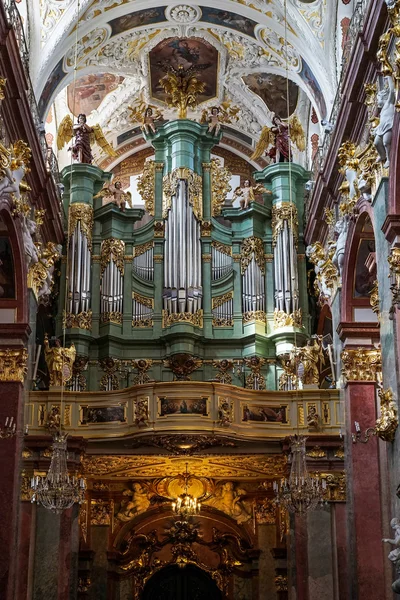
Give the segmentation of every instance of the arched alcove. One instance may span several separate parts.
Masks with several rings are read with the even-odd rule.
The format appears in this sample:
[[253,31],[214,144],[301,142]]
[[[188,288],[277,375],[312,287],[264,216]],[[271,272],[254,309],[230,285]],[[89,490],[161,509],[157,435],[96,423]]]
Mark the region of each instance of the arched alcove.
[[190,564],[183,567],[173,565],[165,567],[153,575],[147,582],[140,597],[140,600],[173,600],[185,600],[190,597],[193,600],[198,600],[207,598],[209,600],[222,600],[222,595],[216,583],[208,573],[195,565]]

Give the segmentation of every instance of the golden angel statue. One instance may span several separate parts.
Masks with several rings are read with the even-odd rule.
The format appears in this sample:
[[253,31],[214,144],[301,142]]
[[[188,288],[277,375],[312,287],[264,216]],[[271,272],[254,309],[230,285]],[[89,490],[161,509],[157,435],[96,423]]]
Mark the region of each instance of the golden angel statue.
[[231,106],[231,102],[229,100],[224,102],[219,106],[215,106],[211,107],[210,112],[207,109],[203,110],[200,123],[204,124],[208,123],[208,132],[216,135],[220,132],[222,124],[229,124],[239,119],[238,115],[240,108],[236,106]]
[[279,116],[275,115],[272,120],[273,126],[270,128],[266,126],[262,129],[261,136],[251,157],[251,160],[255,160],[260,157],[267,151],[270,146],[272,147],[267,154],[275,163],[280,162],[292,162],[292,152],[290,142],[294,142],[300,152],[305,150],[305,136],[303,128],[297,116],[293,115],[289,120],[288,124],[283,122]]
[[298,373],[303,385],[319,384],[319,366],[325,364],[325,359],[321,343],[321,336],[316,336],[313,341],[313,342],[309,339],[304,347],[294,347],[291,353],[290,358],[292,364],[296,364],[298,367],[302,364],[302,376]]
[[234,190],[233,195],[233,201],[239,198],[240,206],[241,210],[245,210],[249,207],[250,203],[255,201],[256,195],[263,194],[271,194],[271,192],[265,188],[260,184],[252,185],[249,179],[244,181],[244,182],[242,187],[238,187]]
[[45,334],[44,345],[45,358],[50,377],[50,386],[62,386],[71,379],[73,371],[72,370],[76,355],[76,349],[74,343],[68,348],[62,348],[60,342],[57,338],[54,345],[56,346],[50,347],[47,333]]
[[146,103],[141,100],[139,100],[136,106],[128,106],[128,108],[131,112],[130,117],[131,121],[140,123],[141,131],[147,135],[150,133],[156,134],[156,127],[155,122],[163,119],[163,115],[161,111],[156,107],[152,105],[146,105]]
[[178,119],[185,119],[187,116],[187,109],[190,108],[194,109],[198,103],[197,96],[205,91],[206,83],[199,81],[195,74],[198,70],[209,67],[206,65],[195,65],[185,69],[181,64],[177,68],[167,65],[166,69],[167,73],[159,82],[167,95],[167,102],[170,107],[178,108]]
[[74,137],[75,139],[73,145],[68,148],[68,151],[72,151],[72,155],[74,160],[79,163],[92,164],[93,158],[91,150],[91,146],[96,142],[100,148],[110,156],[116,156],[116,152],[106,139],[101,128],[98,124],[90,127],[87,123],[87,119],[85,114],[78,114],[78,123],[74,125],[70,115],[66,115],[60,124],[57,134],[57,146],[59,150]]
[[104,204],[115,203],[119,208],[121,212],[124,212],[127,204],[132,208],[132,196],[130,192],[124,192],[122,188],[122,184],[120,181],[116,181],[113,183],[109,182],[105,182],[102,189],[93,198],[104,198]]

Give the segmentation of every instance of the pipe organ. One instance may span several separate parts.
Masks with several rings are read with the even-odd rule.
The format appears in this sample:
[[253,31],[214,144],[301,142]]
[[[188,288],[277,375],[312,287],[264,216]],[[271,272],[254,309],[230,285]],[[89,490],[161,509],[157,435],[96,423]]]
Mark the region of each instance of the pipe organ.
[[101,269],[100,292],[101,318],[101,322],[113,322],[118,324],[122,323],[123,311],[124,264],[125,244],[122,240],[110,238],[103,241],[101,247]]
[[265,263],[263,243],[260,238],[250,237],[245,240],[242,244],[241,259],[242,285],[242,309],[244,322],[255,320],[265,320]]
[[297,258],[298,226],[298,218],[296,206],[290,202],[278,204],[272,207],[272,221],[274,256],[275,311],[281,314],[284,313],[287,315],[295,314],[299,307],[299,288]]
[[213,241],[212,246],[212,280],[216,281],[223,278],[231,273],[233,269],[232,250],[231,246],[229,246]]
[[212,298],[212,303],[213,325],[215,327],[233,326],[233,290],[221,296]]
[[153,327],[154,302],[152,298],[146,297],[134,292],[132,299],[132,315],[133,313],[132,326],[135,327]]
[[167,190],[166,199],[166,212],[164,274],[163,308],[168,315],[189,313],[195,315],[202,307],[202,279],[200,229],[201,215],[201,191],[202,181],[200,177],[188,169],[176,169],[171,176],[164,177],[164,190]]
[[154,280],[154,266],[153,262],[154,248],[154,242],[150,242],[134,247],[133,270],[137,276],[146,281],[153,282]]

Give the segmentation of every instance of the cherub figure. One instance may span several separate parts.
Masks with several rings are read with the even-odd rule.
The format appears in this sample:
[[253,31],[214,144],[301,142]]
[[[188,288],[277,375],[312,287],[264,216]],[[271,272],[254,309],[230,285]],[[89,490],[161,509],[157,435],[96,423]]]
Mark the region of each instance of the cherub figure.
[[75,138],[74,143],[68,149],[72,154],[74,160],[79,163],[88,164],[92,164],[93,159],[91,147],[94,143],[98,144],[102,150],[110,156],[116,156],[116,152],[106,139],[101,128],[98,124],[91,126],[88,125],[86,115],[82,113],[78,115],[78,123],[74,125],[70,115],[66,115],[60,124],[57,134],[57,144],[58,150],[61,150],[66,143]]
[[393,80],[391,76],[385,77],[386,83],[384,89],[379,91],[377,95],[377,105],[380,110],[379,119],[379,124],[371,131],[375,136],[374,143],[379,155],[377,162],[384,162],[384,168],[388,168],[390,164],[390,154],[392,137],[392,133],[395,111],[395,92]]
[[282,162],[292,162],[292,150],[289,142],[292,142],[296,145],[299,151],[305,151],[305,136],[303,128],[297,116],[293,114],[288,123],[284,123],[278,115],[275,115],[272,120],[272,127],[263,127],[260,138],[252,155],[250,160],[255,160],[261,157],[271,145],[272,147],[267,154],[275,163]]
[[317,414],[316,407],[312,405],[311,405],[308,410],[307,419],[307,425],[309,429],[318,429],[319,425],[319,415]]
[[163,116],[162,112],[156,107],[152,105],[147,105],[141,98],[132,106],[128,106],[128,108],[131,112],[130,116],[130,120],[134,123],[139,123],[142,131],[144,133],[147,135],[150,133],[156,134],[156,130],[155,121],[162,120]]
[[251,185],[250,180],[246,179],[244,182],[242,187],[238,187],[234,190],[233,197],[233,202],[239,197],[240,207],[242,211],[248,208],[251,202],[254,202],[256,195],[261,194],[271,194],[271,192],[265,188],[260,184]]
[[132,491],[128,489],[123,491],[123,496],[128,497],[132,497],[128,500],[123,500],[119,511],[116,517],[120,520],[126,522],[132,519],[138,514],[146,511],[150,504],[150,501],[148,497],[147,489],[138,482],[132,484]]
[[122,188],[122,184],[120,181],[116,181],[113,183],[109,182],[105,182],[101,191],[96,194],[94,198],[104,198],[104,204],[115,203],[119,208],[121,212],[124,212],[127,204],[132,208],[132,197],[130,192],[124,192]]
[[209,113],[207,109],[203,110],[201,118],[201,123],[208,124],[208,132],[214,135],[218,135],[221,129],[222,123],[228,124],[238,120],[239,107],[230,107],[231,101],[226,101],[221,104],[221,106],[212,106]]
[[400,560],[400,522],[398,518],[393,518],[390,523],[391,526],[394,531],[394,539],[383,538],[382,542],[389,543],[396,547],[389,552],[388,559],[392,561],[397,567]]

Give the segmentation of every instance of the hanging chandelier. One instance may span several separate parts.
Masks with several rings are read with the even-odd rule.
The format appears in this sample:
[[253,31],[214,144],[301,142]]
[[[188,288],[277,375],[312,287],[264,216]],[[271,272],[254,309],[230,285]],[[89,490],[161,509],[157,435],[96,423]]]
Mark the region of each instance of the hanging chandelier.
[[276,496],[276,502],[291,512],[298,514],[303,514],[310,510],[315,509],[318,504],[324,502],[324,495],[326,488],[326,481],[310,475],[307,470],[306,457],[306,437],[296,434],[290,437],[292,462],[290,474],[288,479],[282,479],[279,483],[275,481],[273,485]]
[[190,474],[188,472],[188,463],[186,463],[186,470],[182,477],[185,483],[185,489],[184,493],[178,496],[172,503],[172,511],[177,515],[181,517],[186,518],[193,516],[199,513],[201,509],[201,504],[196,497],[188,493],[188,482],[190,478]]
[[74,503],[82,504],[85,499],[85,493],[86,485],[84,479],[69,475],[67,465],[67,440],[68,434],[64,434],[60,431],[54,435],[50,467],[45,477],[33,476],[31,482],[31,487],[33,491],[31,502],[35,502],[56,513],[59,513],[66,509],[70,508]]

